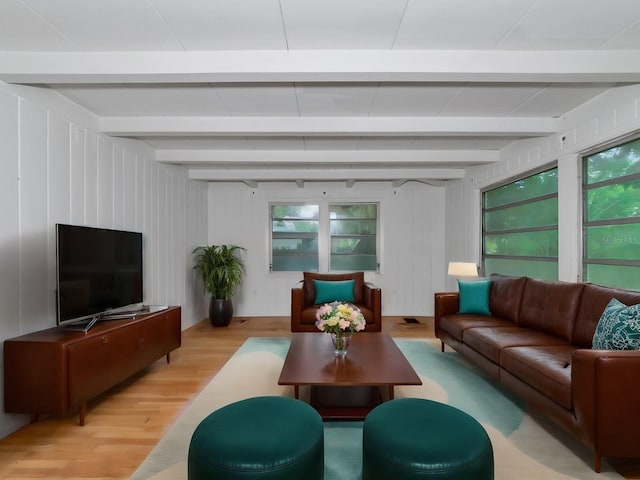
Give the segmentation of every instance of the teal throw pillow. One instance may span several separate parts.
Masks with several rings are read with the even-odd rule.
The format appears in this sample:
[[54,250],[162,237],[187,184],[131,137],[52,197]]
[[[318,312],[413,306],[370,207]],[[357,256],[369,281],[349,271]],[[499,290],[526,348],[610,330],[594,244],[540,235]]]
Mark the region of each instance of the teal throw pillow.
[[459,309],[458,313],[463,314],[477,314],[490,315],[489,302],[489,296],[491,280],[464,281],[458,280],[459,294]]
[[609,303],[603,312],[597,326],[593,337],[592,348],[599,350],[640,350],[640,305],[628,306],[614,298]]
[[315,291],[315,304],[329,303],[336,301],[354,303],[354,286],[355,280],[331,281],[313,280]]

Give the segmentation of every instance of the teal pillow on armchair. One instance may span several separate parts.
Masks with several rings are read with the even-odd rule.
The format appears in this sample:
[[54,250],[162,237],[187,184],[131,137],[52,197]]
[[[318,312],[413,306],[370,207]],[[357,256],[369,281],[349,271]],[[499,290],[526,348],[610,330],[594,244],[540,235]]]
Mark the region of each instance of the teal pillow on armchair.
[[491,315],[489,304],[489,299],[491,280],[464,281],[458,280],[459,292],[459,309],[458,313],[463,314],[476,314]]
[[334,301],[352,303],[354,302],[354,280],[330,281],[314,280],[313,281],[315,292],[315,304],[329,303]]

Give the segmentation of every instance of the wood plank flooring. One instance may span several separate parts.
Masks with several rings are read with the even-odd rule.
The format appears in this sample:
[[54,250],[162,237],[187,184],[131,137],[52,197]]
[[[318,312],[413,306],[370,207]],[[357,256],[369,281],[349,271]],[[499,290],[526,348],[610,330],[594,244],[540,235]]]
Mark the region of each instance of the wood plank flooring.
[[[7,480],[18,479],[127,479],[145,458],[190,401],[195,397],[246,339],[252,336],[284,337],[290,334],[288,317],[243,317],[234,319],[228,328],[212,328],[207,319],[184,331],[181,348],[172,353],[170,366],[163,359],[89,403],[87,409],[86,426],[77,427],[77,413],[59,417],[44,417],[38,422],[26,426],[0,441],[0,478]],[[433,338],[433,323],[431,317],[417,317],[419,324],[408,324],[400,317],[384,317],[383,330],[395,337]],[[621,462],[617,467],[628,479],[640,479],[640,466]]]

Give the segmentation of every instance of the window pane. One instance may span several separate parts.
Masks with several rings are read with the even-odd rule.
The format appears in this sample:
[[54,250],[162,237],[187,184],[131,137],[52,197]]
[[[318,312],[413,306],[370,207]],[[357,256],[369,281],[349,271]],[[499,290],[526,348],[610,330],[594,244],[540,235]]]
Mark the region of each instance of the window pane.
[[485,231],[491,232],[530,227],[558,225],[558,210],[557,197],[552,198],[507,208],[503,208],[485,213]]
[[330,270],[367,271],[373,271],[377,270],[377,262],[375,256],[365,255],[332,255],[331,258]]
[[330,270],[377,270],[377,204],[353,204],[337,205],[329,205],[329,226],[331,238],[330,255]]
[[376,246],[375,237],[345,237],[335,238],[335,237],[331,239],[331,254],[365,254],[375,256],[376,254]]
[[377,219],[377,204],[350,204],[348,205],[330,205],[329,210],[331,219],[367,218],[372,219]]
[[485,235],[484,254],[491,255],[529,256],[552,257],[557,257],[558,253],[558,232],[556,228],[555,230],[489,235]]
[[499,259],[485,258],[484,262],[485,274],[487,277],[492,273],[498,273],[506,275],[523,276],[528,276],[534,278],[546,280],[556,280],[558,277],[558,266],[557,262],[548,262],[510,259]]
[[285,219],[289,218],[310,219],[319,219],[319,205],[274,205],[272,208],[272,219]]
[[591,184],[636,173],[640,173],[640,139],[635,140],[590,156],[586,158],[585,175],[586,184]]
[[319,205],[275,205],[271,207],[272,221],[272,238],[271,242],[272,250],[271,267],[272,271],[300,271],[309,270],[318,271],[318,253]]
[[376,235],[376,220],[355,220],[333,220],[330,222],[331,234],[336,235],[352,234],[361,235]]
[[634,224],[612,225],[593,227],[586,228],[587,237],[586,246],[587,244],[586,258],[591,259],[607,259],[630,260],[640,261],[640,223]]
[[309,232],[318,233],[318,221],[296,220],[273,220],[272,223],[272,232],[301,232],[299,233]]
[[587,221],[594,221],[635,217],[640,217],[640,179],[633,179],[627,181],[586,190],[587,212]]
[[586,267],[586,275],[590,282],[598,284],[612,287],[636,290],[640,290],[640,267],[592,264],[588,264]]
[[489,191],[485,192],[485,208],[491,208],[538,197],[553,193],[557,193],[557,169],[556,168],[521,179]]

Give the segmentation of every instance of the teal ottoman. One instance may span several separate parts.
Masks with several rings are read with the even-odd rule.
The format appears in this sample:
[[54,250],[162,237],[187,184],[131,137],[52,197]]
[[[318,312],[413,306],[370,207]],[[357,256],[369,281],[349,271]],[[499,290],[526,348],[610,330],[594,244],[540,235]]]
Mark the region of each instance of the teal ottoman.
[[212,413],[201,422],[192,435],[188,455],[188,480],[235,479],[293,480],[305,479],[322,480],[324,472],[324,449],[323,422],[316,410],[302,401],[286,397],[267,396],[247,399],[226,406]]
[[366,416],[363,427],[363,480],[398,480],[421,479],[456,480],[490,480],[494,478],[494,465],[492,445],[486,431],[475,419],[464,412],[448,405],[424,399],[404,398],[389,401],[378,406]]

